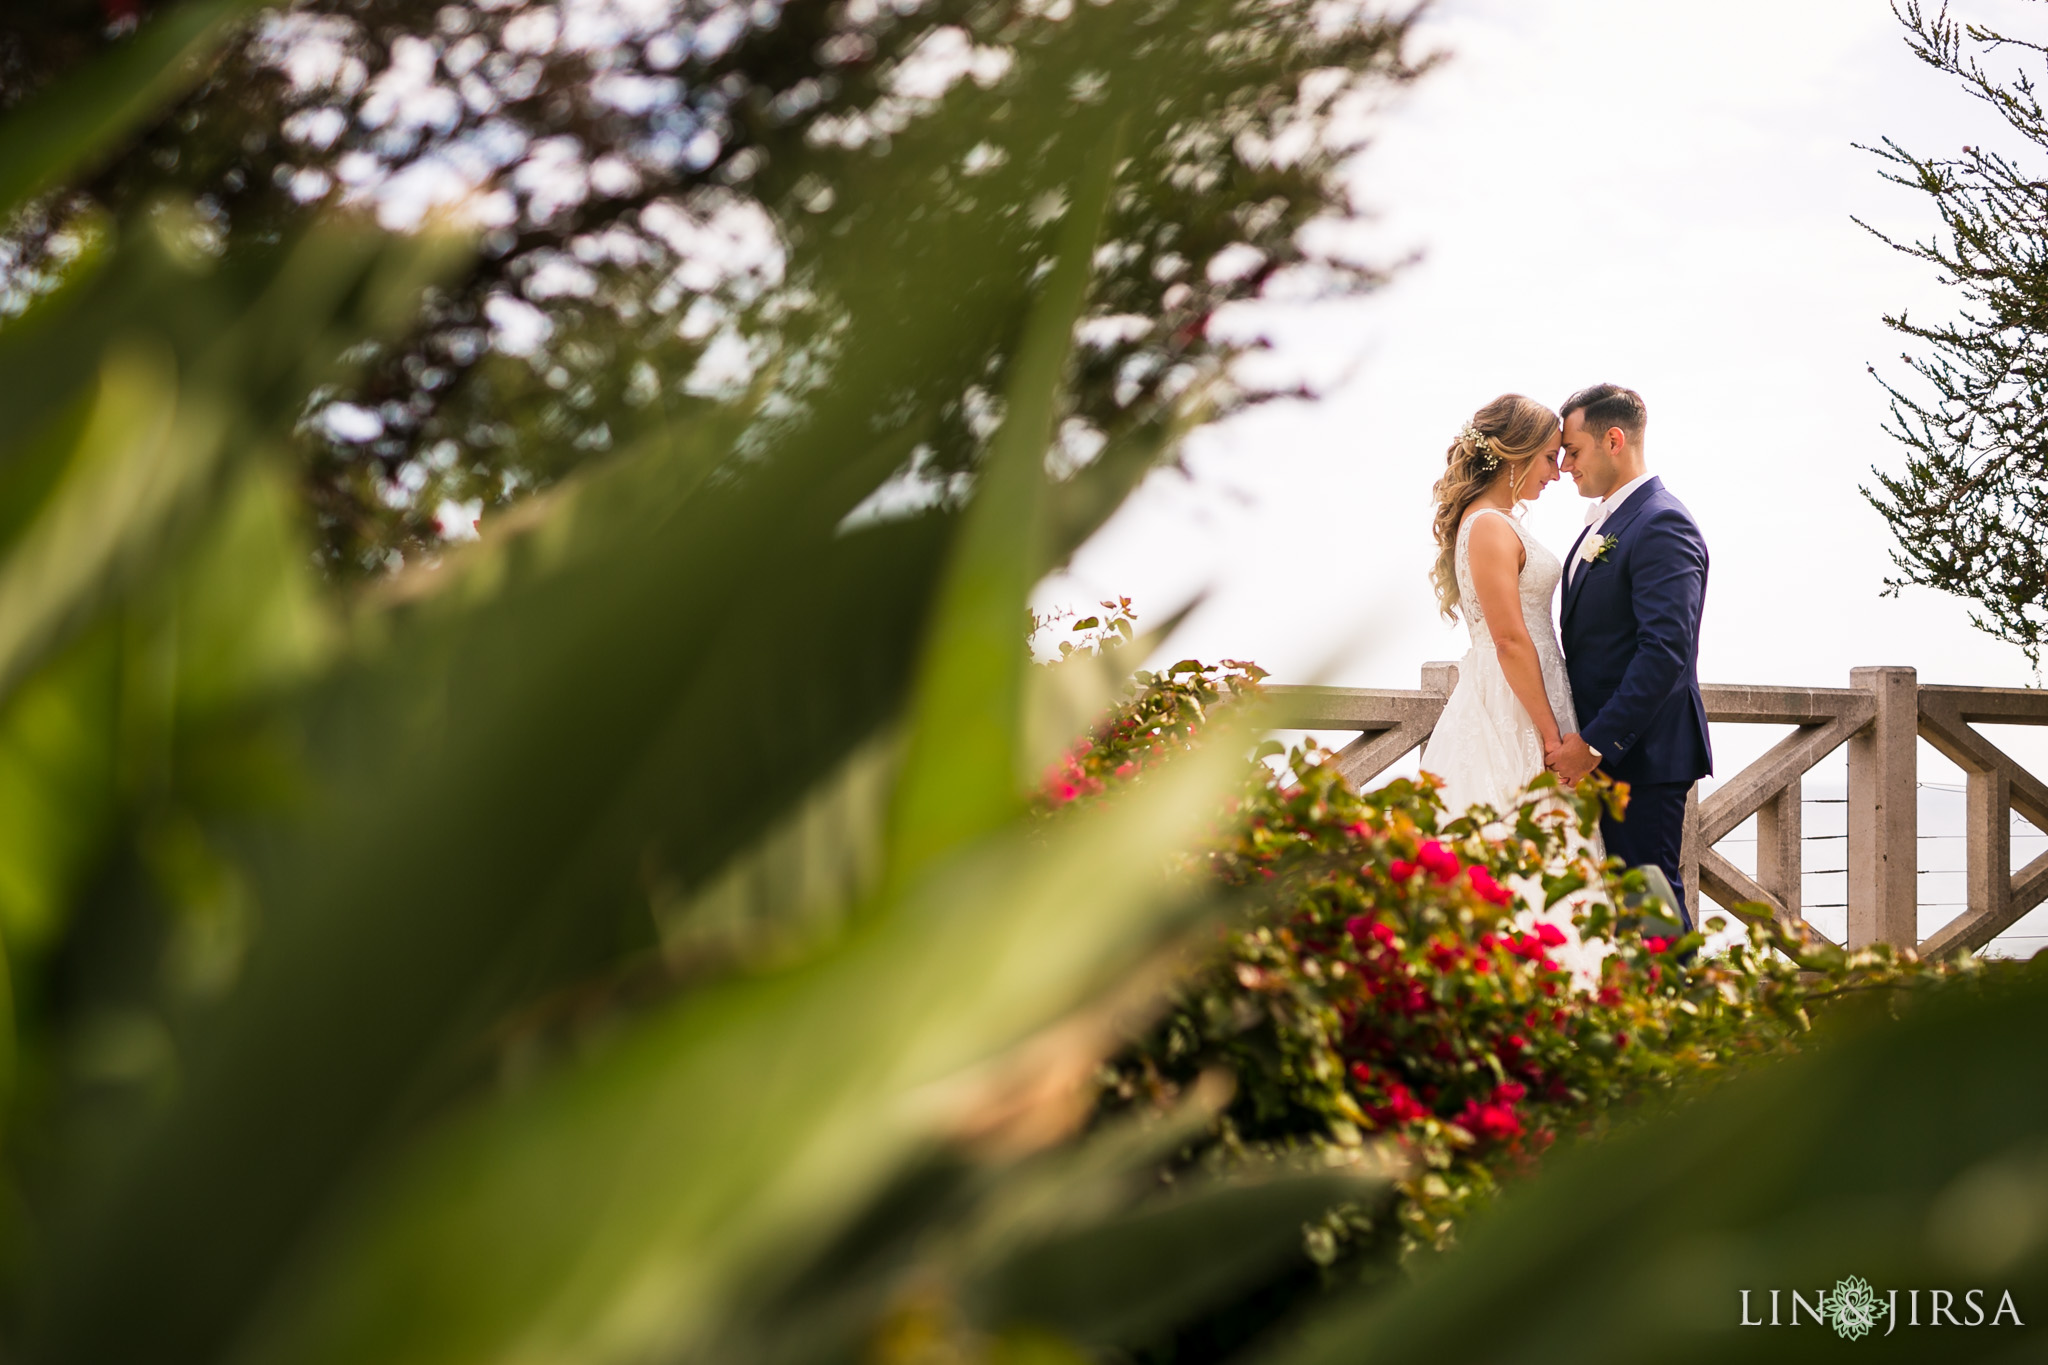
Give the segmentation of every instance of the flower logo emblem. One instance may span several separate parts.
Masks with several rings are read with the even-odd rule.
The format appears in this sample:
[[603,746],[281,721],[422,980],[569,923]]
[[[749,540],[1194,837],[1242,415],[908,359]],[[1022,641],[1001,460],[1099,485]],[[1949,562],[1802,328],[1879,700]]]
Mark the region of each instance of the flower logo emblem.
[[1830,1324],[1841,1338],[1852,1340],[1861,1339],[1876,1323],[1883,1308],[1876,1292],[1862,1277],[1853,1276],[1839,1280],[1832,1293],[1823,1296],[1822,1308]]

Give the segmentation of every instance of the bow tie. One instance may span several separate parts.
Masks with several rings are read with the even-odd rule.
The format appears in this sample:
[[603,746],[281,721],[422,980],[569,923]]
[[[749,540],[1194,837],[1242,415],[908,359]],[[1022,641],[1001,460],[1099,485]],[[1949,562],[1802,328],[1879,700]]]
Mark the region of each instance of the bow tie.
[[1588,509],[1585,519],[1585,525],[1589,527],[1597,525],[1606,518],[1607,510],[1607,499],[1601,499],[1595,501]]

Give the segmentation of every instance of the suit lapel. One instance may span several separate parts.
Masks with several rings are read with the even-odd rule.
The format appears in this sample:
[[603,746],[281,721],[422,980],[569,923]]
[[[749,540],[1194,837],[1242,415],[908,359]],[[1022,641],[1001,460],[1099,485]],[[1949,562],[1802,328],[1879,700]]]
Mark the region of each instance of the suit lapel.
[[1579,585],[1584,576],[1584,565],[1578,573],[1572,570],[1581,545],[1589,534],[1591,527],[1582,527],[1578,537],[1573,541],[1566,558],[1566,580],[1560,616],[1560,624],[1568,618],[1576,598]]
[[[1636,490],[1621,506],[1611,513],[1601,528],[1602,537],[1618,537],[1645,509],[1653,494],[1662,489],[1661,479],[1652,477]],[[1595,567],[1592,563],[1580,564],[1578,572],[1569,574],[1561,618],[1568,618]],[[1582,530],[1570,553],[1575,558],[1591,527]]]

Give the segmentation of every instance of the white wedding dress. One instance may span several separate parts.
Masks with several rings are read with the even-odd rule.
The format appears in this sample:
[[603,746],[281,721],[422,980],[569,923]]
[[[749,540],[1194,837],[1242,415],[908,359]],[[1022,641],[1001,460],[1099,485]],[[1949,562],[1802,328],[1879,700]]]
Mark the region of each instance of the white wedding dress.
[[1504,815],[1517,805],[1530,782],[1544,771],[1544,749],[1536,726],[1504,675],[1472,578],[1469,560],[1470,535],[1481,516],[1499,516],[1514,528],[1524,547],[1525,559],[1519,578],[1521,612],[1529,636],[1534,643],[1543,682],[1560,734],[1576,733],[1578,724],[1563,655],[1552,620],[1551,603],[1561,578],[1561,562],[1514,517],[1496,509],[1483,509],[1466,518],[1458,530],[1453,558],[1462,611],[1467,621],[1471,647],[1460,664],[1457,683],[1423,753],[1421,767],[1442,780],[1441,796],[1449,812],[1458,816],[1475,804],[1487,804]]
[[[1441,798],[1453,818],[1481,803],[1508,817],[1521,803],[1531,782],[1545,770],[1543,745],[1536,726],[1505,676],[1472,578],[1469,560],[1469,535],[1481,515],[1506,519],[1522,542],[1526,556],[1519,576],[1520,606],[1527,632],[1535,647],[1544,688],[1561,735],[1576,733],[1579,724],[1551,607],[1562,573],[1560,560],[1530,534],[1518,519],[1496,509],[1482,509],[1462,522],[1453,556],[1462,609],[1472,645],[1459,666],[1458,680],[1422,756],[1421,768],[1439,779]],[[1517,878],[1508,884],[1525,906],[1516,922],[1526,930],[1539,920],[1555,924],[1569,939],[1554,955],[1587,988],[1596,983],[1605,945],[1582,943],[1570,919],[1578,897],[1545,910],[1540,880]],[[1597,831],[1588,842],[1572,831],[1571,850],[1603,856]]]

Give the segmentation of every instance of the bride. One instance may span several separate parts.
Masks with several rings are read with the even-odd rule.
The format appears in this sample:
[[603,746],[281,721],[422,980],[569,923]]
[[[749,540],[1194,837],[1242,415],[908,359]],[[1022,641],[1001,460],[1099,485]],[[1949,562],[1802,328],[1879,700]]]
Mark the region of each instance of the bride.
[[[1440,551],[1431,575],[1443,615],[1466,620],[1472,645],[1459,667],[1458,680],[1422,756],[1421,767],[1438,779],[1445,807],[1456,816],[1481,803],[1503,814],[1513,810],[1564,739],[1576,733],[1578,723],[1561,647],[1552,621],[1551,602],[1561,577],[1561,561],[1526,530],[1519,514],[1559,477],[1560,420],[1549,408],[1525,396],[1502,395],[1475,413],[1449,450],[1446,473],[1435,487],[1434,535]],[[1568,946],[1558,956],[1584,983],[1597,980],[1600,951],[1579,941],[1566,904],[1543,911],[1540,881],[1513,888],[1532,909],[1518,917],[1526,928],[1539,918],[1554,923],[1567,934]],[[1601,857],[1597,833],[1589,852]]]
[[1551,616],[1551,602],[1561,576],[1561,562],[1526,530],[1519,518],[1523,508],[1559,477],[1560,421],[1549,407],[1510,393],[1478,410],[1449,449],[1447,471],[1435,487],[1434,535],[1440,551],[1431,576],[1444,617],[1466,619],[1472,645],[1460,666],[1458,680],[1423,755],[1421,767],[1440,779],[1443,802],[1455,814],[1482,803],[1502,812],[1512,809],[1577,722],[1565,664]]

